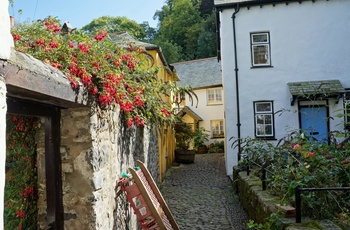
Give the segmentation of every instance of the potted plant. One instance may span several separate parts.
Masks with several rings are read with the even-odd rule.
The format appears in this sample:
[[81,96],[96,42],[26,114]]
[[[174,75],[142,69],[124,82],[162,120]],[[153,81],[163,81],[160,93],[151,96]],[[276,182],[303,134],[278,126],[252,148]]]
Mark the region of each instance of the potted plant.
[[194,161],[195,156],[196,152],[195,150],[190,150],[190,145],[194,136],[194,132],[192,130],[191,126],[184,122],[177,122],[174,127],[175,131],[176,146],[175,153],[175,159],[177,163],[193,163]]
[[209,140],[209,134],[207,130],[205,128],[201,127],[202,128],[199,128],[195,131],[193,140],[194,142],[194,148],[197,152],[198,153],[207,153],[207,147],[205,144],[205,142]]

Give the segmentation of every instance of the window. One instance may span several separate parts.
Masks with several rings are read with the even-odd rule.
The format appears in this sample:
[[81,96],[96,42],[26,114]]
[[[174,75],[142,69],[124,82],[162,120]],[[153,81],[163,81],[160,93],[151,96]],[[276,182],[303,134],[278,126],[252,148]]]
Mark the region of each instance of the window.
[[222,104],[222,89],[220,88],[215,88],[213,89],[208,89],[207,92],[207,99],[208,105],[213,104]]
[[270,59],[270,40],[268,31],[263,33],[251,33],[251,45],[252,65],[253,67],[266,66],[271,66]]
[[345,93],[344,94],[344,100],[343,98],[344,104],[344,114],[345,116],[344,115],[345,121],[344,119],[345,124],[345,128],[349,130],[350,128],[350,89],[347,89]]
[[274,137],[274,125],[273,106],[273,102],[269,101],[265,101],[261,102],[254,102],[255,132],[255,136],[258,137]]
[[223,138],[224,136],[224,127],[223,120],[212,120],[211,123],[211,130],[212,138]]

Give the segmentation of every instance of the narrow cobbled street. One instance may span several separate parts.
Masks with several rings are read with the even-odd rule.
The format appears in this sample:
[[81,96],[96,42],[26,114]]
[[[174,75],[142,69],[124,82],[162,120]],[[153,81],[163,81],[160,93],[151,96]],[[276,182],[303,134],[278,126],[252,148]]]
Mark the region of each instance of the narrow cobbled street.
[[243,210],[233,189],[231,181],[225,172],[224,154],[220,153],[210,154],[197,154],[193,164],[182,164],[171,168],[168,172],[160,190],[181,230],[193,230],[197,229],[204,230],[224,230],[233,229],[240,230],[245,229],[248,218],[246,214]]

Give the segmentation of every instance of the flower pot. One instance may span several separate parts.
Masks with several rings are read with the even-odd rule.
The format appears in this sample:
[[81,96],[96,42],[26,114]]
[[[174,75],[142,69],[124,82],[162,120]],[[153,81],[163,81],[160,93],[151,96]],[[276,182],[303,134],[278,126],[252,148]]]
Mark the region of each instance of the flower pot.
[[175,161],[178,163],[189,164],[194,163],[194,162],[196,151],[192,150],[176,150],[175,153]]

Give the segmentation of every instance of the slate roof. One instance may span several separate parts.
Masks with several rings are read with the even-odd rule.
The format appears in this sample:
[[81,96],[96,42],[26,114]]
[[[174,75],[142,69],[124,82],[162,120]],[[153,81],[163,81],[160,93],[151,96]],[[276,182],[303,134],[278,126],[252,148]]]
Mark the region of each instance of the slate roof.
[[288,86],[291,94],[294,96],[303,96],[318,95],[322,94],[327,96],[331,96],[338,95],[345,92],[344,88],[339,80],[322,80],[320,81],[311,81],[297,82],[293,82],[287,83]]
[[198,88],[206,88],[210,87],[221,86],[222,84],[221,66],[216,57],[202,59],[176,63],[170,64],[175,68],[176,72],[180,79],[178,83],[179,86],[190,86],[195,89]]
[[122,45],[124,44],[126,46],[125,42],[130,42],[135,44],[135,45],[144,47],[147,50],[155,50],[160,48],[159,46],[152,44],[144,42],[139,41],[135,39],[129,34],[126,32],[121,32],[117,34],[117,36],[112,37],[111,40],[112,42],[119,43]]

